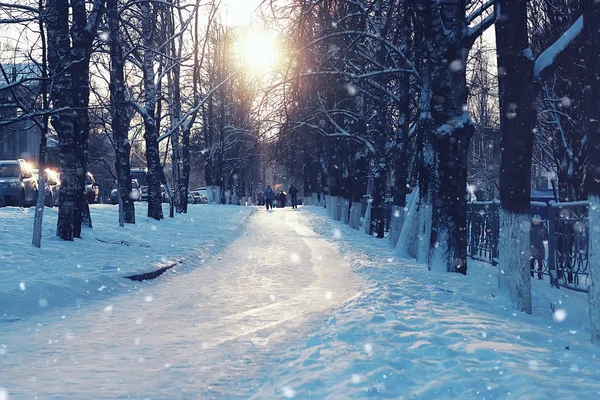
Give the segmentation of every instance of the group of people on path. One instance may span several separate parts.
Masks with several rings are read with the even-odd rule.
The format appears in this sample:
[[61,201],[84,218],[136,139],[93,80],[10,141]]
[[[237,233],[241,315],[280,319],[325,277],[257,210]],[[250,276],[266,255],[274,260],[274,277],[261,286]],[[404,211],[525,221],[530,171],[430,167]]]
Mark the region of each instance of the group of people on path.
[[[275,196],[275,194],[271,187],[268,185],[265,191],[264,195],[265,203],[266,210],[273,209],[273,203]],[[293,183],[291,185],[288,192],[291,197],[292,209],[297,209],[297,196],[298,190]],[[281,208],[285,207],[286,201],[286,193],[282,191],[278,194],[279,204]]]

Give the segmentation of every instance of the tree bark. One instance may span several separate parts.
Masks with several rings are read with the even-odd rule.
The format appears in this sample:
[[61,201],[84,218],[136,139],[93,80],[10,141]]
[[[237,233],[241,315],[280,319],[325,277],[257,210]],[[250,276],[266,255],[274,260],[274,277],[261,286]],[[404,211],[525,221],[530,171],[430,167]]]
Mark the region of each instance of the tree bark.
[[118,0],[107,0],[107,19],[110,32],[110,81],[109,85],[111,105],[111,126],[116,156],[115,165],[117,176],[120,200],[119,204],[122,209],[122,222],[135,224],[135,209],[134,202],[131,196],[132,187],[130,161],[130,152],[131,146],[128,139],[129,120],[128,106],[125,95],[124,61],[118,11]]
[[69,74],[71,58],[69,30],[69,9],[68,0],[49,0],[46,5],[47,16],[48,48],[48,65],[50,73],[54,77],[50,95],[50,99],[54,109],[62,110],[52,115],[51,122],[58,136],[60,153],[61,193],[59,203],[59,212],[57,224],[57,236],[64,240],[70,241],[74,239],[75,185],[75,170],[76,166],[74,146],[75,142],[74,131],[74,116],[72,110],[73,101],[72,92],[72,83]]
[[427,61],[430,65],[431,93],[430,103],[431,117],[430,133],[437,166],[436,194],[432,212],[432,228],[429,249],[428,265],[431,270],[454,272],[466,274],[467,270],[466,243],[466,198],[467,154],[470,141],[474,128],[469,115],[465,109],[468,93],[466,81],[466,61],[470,45],[467,41],[467,28],[465,2],[461,1],[442,3],[432,0],[418,0],[417,4],[418,14],[423,25]]
[[[41,119],[40,134],[40,141],[38,167],[39,174],[38,191],[38,195],[34,219],[34,225],[32,243],[37,248],[41,248],[43,217],[45,202],[45,189],[47,177],[45,172],[46,168],[46,160],[47,140],[49,117],[46,112]],[[49,107],[48,86],[47,79],[48,75],[46,34],[43,19],[39,17],[38,24],[40,32],[41,52],[42,61],[40,67],[42,80],[41,84],[42,106],[43,111],[47,111]],[[44,11],[44,5],[43,0],[39,0],[38,6],[40,16]]]
[[142,117],[144,121],[144,136],[146,147],[145,153],[148,171],[147,177],[148,189],[148,217],[158,220],[163,220],[161,186],[161,181],[164,181],[164,176],[160,160],[160,154],[158,142],[158,134],[156,116],[156,104],[158,100],[158,95],[155,82],[154,61],[154,49],[155,40],[154,33],[156,29],[156,14],[152,8],[150,1],[143,1],[140,5],[140,9],[142,17],[142,38],[145,48],[143,56],[143,81],[145,96],[145,105],[143,111]]
[[496,41],[497,49],[502,146],[500,176],[500,200],[501,204],[499,254],[500,259],[499,288],[500,293],[507,296],[515,309],[528,313],[532,313],[530,271],[530,235],[528,227],[530,222],[531,163],[533,146],[533,130],[536,118],[535,109],[535,94],[533,70],[533,58],[528,42],[526,0],[499,0],[501,15],[496,25]]
[[597,112],[600,108],[600,2],[593,0],[585,0],[583,9],[585,42],[584,47],[585,63],[588,85],[585,92],[588,151],[587,149],[588,161],[586,179],[586,187],[589,203],[588,213],[589,223],[589,241],[588,258],[590,286],[588,290],[590,305],[590,322],[592,334],[592,343],[600,346],[600,125]]

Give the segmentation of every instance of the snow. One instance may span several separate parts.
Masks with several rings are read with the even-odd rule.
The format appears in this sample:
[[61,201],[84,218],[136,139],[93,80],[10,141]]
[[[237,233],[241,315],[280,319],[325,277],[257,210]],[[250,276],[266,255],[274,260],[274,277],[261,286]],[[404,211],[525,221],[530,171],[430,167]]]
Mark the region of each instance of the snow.
[[[57,398],[317,398],[340,399],[376,397],[400,399],[597,398],[600,393],[600,372],[597,361],[600,350],[591,343],[586,294],[549,287],[548,281],[532,281],[533,315],[513,311],[497,296],[497,267],[470,261],[469,275],[429,272],[426,265],[395,257],[386,240],[376,239],[328,217],[325,208],[300,206],[300,210],[278,209],[268,212],[261,208],[249,218],[232,218],[233,231],[240,235],[218,256],[176,274],[170,274],[94,302],[53,310],[17,321],[0,323],[0,395],[12,398],[52,397]],[[210,228],[195,231],[200,239],[217,245],[217,235],[211,237],[210,216],[227,209],[231,214],[254,207],[208,206],[200,226]],[[97,229],[103,224],[96,218]]]
[[76,239],[73,243],[61,241],[55,234],[58,208],[46,208],[43,223],[42,248],[37,250],[29,245],[32,236],[34,208],[22,209],[14,207],[0,208],[0,260],[3,275],[0,281],[0,321],[12,321],[65,306],[81,306],[85,301],[105,299],[117,293],[130,291],[135,288],[135,283],[123,277],[155,271],[161,267],[183,262],[173,273],[185,268],[190,258],[202,261],[208,261],[238,234],[238,221],[247,217],[254,208],[205,205],[190,205],[188,213],[158,221],[147,217],[147,203],[136,203],[136,225],[126,224],[124,228],[118,226],[118,207],[111,205],[90,205],[94,230],[84,229],[81,239]]
[[552,66],[557,57],[568,48],[568,47],[579,35],[583,30],[584,20],[583,22],[583,14],[573,24],[562,36],[541,54],[538,57],[534,65],[534,76],[536,80],[542,79],[541,78],[543,71]]

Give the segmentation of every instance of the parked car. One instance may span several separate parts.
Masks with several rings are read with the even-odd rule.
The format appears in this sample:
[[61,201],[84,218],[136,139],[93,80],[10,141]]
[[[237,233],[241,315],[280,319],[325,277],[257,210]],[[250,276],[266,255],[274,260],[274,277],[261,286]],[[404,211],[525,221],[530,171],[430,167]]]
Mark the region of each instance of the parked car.
[[201,187],[194,190],[202,195],[207,198],[208,196],[208,191],[206,187]]
[[[44,204],[48,207],[59,206],[60,184],[60,178],[58,173],[51,170],[52,169],[47,168],[46,170],[45,193]],[[39,182],[39,171],[37,168],[32,170],[35,180]]]
[[168,194],[165,186],[161,184],[161,195],[162,203],[169,203],[169,196]]
[[117,184],[118,183],[114,182],[111,188],[110,195],[108,202],[110,204],[118,204],[118,193]]
[[88,171],[86,175],[85,186],[85,193],[87,197],[88,203],[97,203],[99,198],[99,185],[95,181],[93,175]]
[[[198,191],[191,191],[190,193],[192,197],[194,205],[195,204],[207,204],[208,202],[208,200],[206,196],[202,194]],[[189,199],[188,197],[188,201],[189,203]]]
[[138,179],[132,179],[132,190],[130,196],[130,198],[134,201],[142,201],[142,194],[141,189],[137,180]]
[[0,202],[4,205],[30,206],[35,204],[37,199],[38,187],[37,182],[34,177],[31,167],[22,159],[16,160],[4,160],[0,161]]
[[[130,195],[130,199],[134,201],[141,201],[142,197],[142,193],[139,185],[137,179],[132,179],[132,189]],[[118,191],[117,187],[118,183],[115,181],[112,186],[110,194],[109,203],[112,204],[118,204]]]

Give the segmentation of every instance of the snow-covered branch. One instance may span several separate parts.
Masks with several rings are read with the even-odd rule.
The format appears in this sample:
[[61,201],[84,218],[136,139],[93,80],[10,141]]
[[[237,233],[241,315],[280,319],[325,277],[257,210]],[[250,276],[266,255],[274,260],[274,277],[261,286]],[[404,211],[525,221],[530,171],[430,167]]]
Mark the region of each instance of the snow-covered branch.
[[577,38],[582,33],[584,25],[583,16],[582,14],[563,35],[540,55],[536,60],[534,66],[534,76],[536,81],[540,81],[552,70],[556,60],[557,60]]

